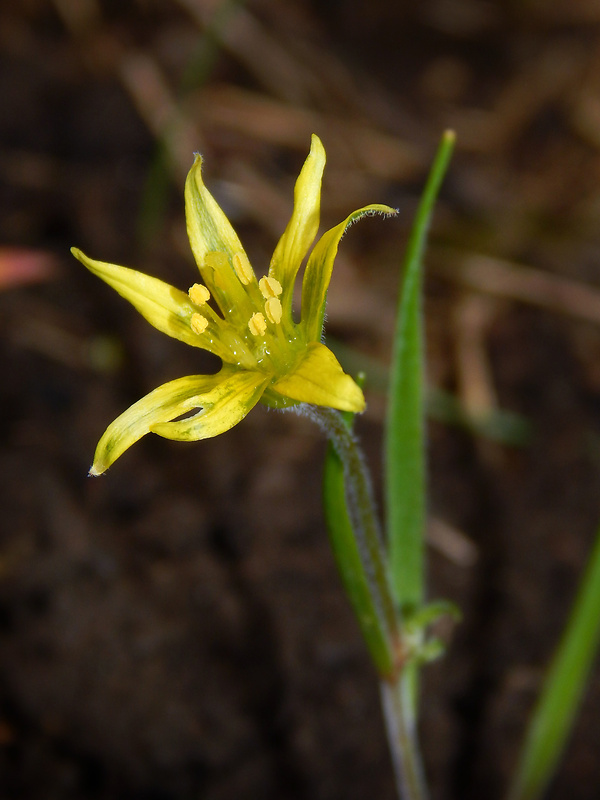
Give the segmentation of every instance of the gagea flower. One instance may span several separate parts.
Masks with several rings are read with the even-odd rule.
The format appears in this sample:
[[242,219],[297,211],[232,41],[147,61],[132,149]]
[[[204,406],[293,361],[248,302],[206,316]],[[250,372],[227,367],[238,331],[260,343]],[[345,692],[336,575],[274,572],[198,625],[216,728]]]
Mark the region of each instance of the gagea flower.
[[101,475],[125,450],[149,432],[174,440],[190,441],[213,437],[234,427],[259,401],[278,409],[304,403],[355,412],[364,411],[365,403],[361,389],[342,369],[333,353],[321,342],[327,291],[340,239],[350,223],[369,213],[394,214],[395,210],[383,205],[370,205],[356,211],[321,237],[308,258],[302,283],[301,318],[295,322],[291,309],[295,278],[316,235],[319,225],[321,184],[326,154],[319,138],[313,135],[311,149],[295,186],[293,214],[275,250],[267,275],[257,278],[238,237],[221,209],[204,185],[201,172],[202,160],[198,155],[185,183],[185,203],[188,234],[201,279],[185,293],[162,281],[135,270],[90,259],[74,247],[71,251],[85,266],[133,304],[155,328],[190,345],[216,354],[224,363],[218,374],[186,376],[162,385],[130,407],[109,426],[98,444],[90,474]]

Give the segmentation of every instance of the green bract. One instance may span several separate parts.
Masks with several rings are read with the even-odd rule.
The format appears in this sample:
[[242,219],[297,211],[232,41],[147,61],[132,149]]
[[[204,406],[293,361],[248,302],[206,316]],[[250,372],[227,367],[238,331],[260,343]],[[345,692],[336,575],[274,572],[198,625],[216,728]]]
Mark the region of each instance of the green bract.
[[101,475],[126,449],[150,431],[170,439],[189,441],[212,437],[233,428],[259,401],[280,409],[303,402],[353,412],[363,412],[365,404],[361,389],[342,369],[333,353],[321,341],[327,291],[339,242],[349,224],[367,213],[394,214],[395,210],[383,205],[369,205],[355,212],[320,238],[308,258],[302,286],[301,321],[292,320],[292,299],[295,279],[316,235],[319,224],[321,184],[326,155],[320,139],[313,134],[311,149],[296,183],[293,214],[275,250],[267,275],[258,280],[238,237],[221,208],[204,185],[201,172],[202,160],[198,155],[186,181],[185,194],[187,230],[202,282],[194,284],[186,294],[162,281],[132,269],[92,260],[75,248],[71,251],[84,265],[132,303],[155,328],[190,345],[216,354],[224,364],[217,374],[184,377],[162,385],[130,407],[109,426],[98,445],[90,474]]

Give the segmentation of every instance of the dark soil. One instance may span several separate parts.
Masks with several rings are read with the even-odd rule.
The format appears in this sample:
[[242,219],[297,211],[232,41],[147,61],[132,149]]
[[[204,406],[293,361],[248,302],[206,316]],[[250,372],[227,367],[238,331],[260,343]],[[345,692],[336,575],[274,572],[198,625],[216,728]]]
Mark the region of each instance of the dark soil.
[[[188,800],[243,800],[393,800],[394,790],[374,675],[336,574],[320,510],[321,435],[304,420],[257,407],[241,425],[217,439],[186,445],[149,437],[130,450],[101,480],[86,477],[98,437],[122,410],[161,382],[217,368],[213,361],[158,333],[68,254],[72,244],[99,259],[135,266],[185,289],[195,280],[183,224],[182,181],[196,149],[206,157],[206,180],[234,221],[259,272],[267,262],[291,208],[292,186],[314,129],[325,142],[329,159],[323,198],[323,224],[330,227],[360,205],[383,201],[400,208],[400,220],[365,220],[344,239],[330,296],[328,332],[351,350],[349,370],[360,353],[385,363],[389,353],[399,266],[410,222],[439,135],[446,126],[458,130],[458,148],[435,218],[426,291],[430,384],[454,394],[464,411],[483,416],[509,409],[529,423],[530,437],[517,443],[493,440],[462,425],[432,419],[429,445],[433,530],[429,570],[429,596],[450,598],[465,612],[444,659],[427,669],[423,694],[422,739],[434,800],[502,798],[546,664],[560,633],[597,527],[600,475],[600,314],[572,297],[572,287],[587,287],[592,306],[600,284],[600,160],[598,55],[600,15],[594,0],[517,3],[425,0],[421,3],[287,2],[210,3],[7,0],[0,9],[0,404],[0,796],[9,800]],[[596,671],[559,775],[548,792],[551,799],[590,800],[599,796],[600,676]],[[359,431],[379,482],[383,402],[374,378]],[[495,259],[499,280],[473,289],[462,267],[479,255]],[[545,288],[521,291],[510,281],[535,268]],[[39,257],[31,272],[10,247]]]

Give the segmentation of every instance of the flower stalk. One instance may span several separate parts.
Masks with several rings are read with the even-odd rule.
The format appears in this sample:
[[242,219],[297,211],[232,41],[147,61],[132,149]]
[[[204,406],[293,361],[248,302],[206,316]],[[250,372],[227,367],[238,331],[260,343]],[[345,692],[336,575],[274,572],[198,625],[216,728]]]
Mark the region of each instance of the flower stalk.
[[318,424],[328,437],[332,452],[327,455],[325,471],[325,509],[329,533],[338,567],[373,660],[379,674],[384,717],[399,799],[404,800],[426,800],[427,794],[416,734],[416,726],[409,688],[411,679],[411,644],[404,634],[400,616],[394,602],[385,548],[374,501],[369,472],[360,447],[345,416],[334,410],[305,405],[295,409]]
[[387,567],[382,533],[375,509],[370,477],[362,452],[354,434],[339,412],[329,408],[323,408],[305,404],[296,407],[297,412],[315,422],[326,434],[342,464],[346,506],[367,582],[391,651],[399,638],[399,627]]
[[382,680],[380,686],[384,718],[396,781],[398,797],[402,800],[425,800],[428,796],[416,732],[415,720],[411,710],[412,698],[405,672],[402,668],[395,681]]

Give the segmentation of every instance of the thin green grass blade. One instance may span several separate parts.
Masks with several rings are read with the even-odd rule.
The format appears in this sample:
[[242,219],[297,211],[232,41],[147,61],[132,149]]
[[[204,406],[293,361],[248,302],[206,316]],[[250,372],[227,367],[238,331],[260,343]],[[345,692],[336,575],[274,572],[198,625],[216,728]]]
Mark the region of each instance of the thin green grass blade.
[[346,491],[343,465],[331,443],[328,446],[325,460],[323,482],[323,501],[326,523],[333,552],[343,584],[355,614],[373,662],[380,677],[385,678],[394,674],[394,656],[386,627],[372,595],[369,578],[365,573],[346,503]]
[[400,607],[414,611],[423,603],[425,500],[426,482],[425,475],[424,374],[422,303],[422,265],[427,233],[435,202],[452,153],[455,137],[453,132],[447,131],[442,138],[419,205],[406,253],[390,377],[390,388],[385,438],[385,494],[391,578],[396,600]]
[[552,662],[539,700],[529,725],[514,782],[509,795],[510,800],[535,800],[541,797],[556,769],[571,730],[586,687],[587,680],[600,644],[600,535],[599,531],[569,619],[561,641]]

